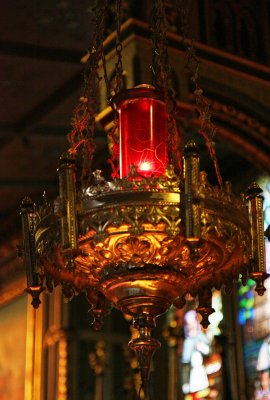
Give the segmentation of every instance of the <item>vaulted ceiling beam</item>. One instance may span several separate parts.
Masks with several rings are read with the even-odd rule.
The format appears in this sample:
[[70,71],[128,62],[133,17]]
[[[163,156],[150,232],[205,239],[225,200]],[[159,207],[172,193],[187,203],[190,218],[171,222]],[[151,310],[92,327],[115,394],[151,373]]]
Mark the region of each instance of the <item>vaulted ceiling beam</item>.
[[54,47],[31,44],[20,42],[8,42],[0,40],[0,54],[4,55],[20,57],[25,58],[30,58],[38,60],[69,63],[78,65],[81,59],[85,52],[81,51],[61,48],[54,48]]

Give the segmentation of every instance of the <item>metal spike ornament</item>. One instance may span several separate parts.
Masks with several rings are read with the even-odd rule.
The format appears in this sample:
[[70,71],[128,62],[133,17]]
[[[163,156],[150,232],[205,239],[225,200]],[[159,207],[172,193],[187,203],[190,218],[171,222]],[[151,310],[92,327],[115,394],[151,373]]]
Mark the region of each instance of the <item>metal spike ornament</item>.
[[[81,292],[85,292],[91,305],[90,313],[95,317],[94,325],[97,330],[101,327],[103,317],[114,307],[131,316],[139,335],[128,344],[137,355],[141,371],[143,389],[147,396],[150,365],[153,353],[161,344],[150,336],[158,316],[162,314],[173,304],[177,307],[183,307],[188,293],[199,298],[198,312],[202,315],[202,325],[208,327],[208,316],[214,311],[211,304],[212,289],[224,287],[229,292],[233,281],[238,279],[239,274],[250,275],[256,282],[259,293],[263,293],[263,281],[267,275],[265,271],[262,202],[259,188],[254,184],[248,190],[249,214],[243,197],[234,195],[229,183],[219,187],[211,186],[204,171],[200,171],[199,151],[194,141],[189,141],[183,150],[183,172],[179,172],[179,159],[172,165],[176,140],[171,138],[172,117],[166,104],[169,90],[162,91],[162,82],[166,87],[168,80],[164,72],[157,89],[147,84],[121,91],[114,96],[112,103],[116,115],[120,140],[119,161],[120,177],[109,182],[104,179],[101,171],[93,172],[90,185],[84,183],[90,180],[89,176],[80,184],[75,162],[87,157],[86,147],[75,145],[60,159],[59,174],[60,195],[51,206],[47,201],[40,207],[34,207],[32,202],[25,200],[21,208],[24,242],[24,257],[28,280],[28,290],[33,296],[33,306],[38,307],[37,295],[46,287],[49,291],[60,282],[68,299]],[[99,50],[93,67],[87,69],[91,80],[97,76],[96,67],[104,57]],[[87,80],[83,98],[94,99],[92,86]],[[84,144],[93,140],[93,129],[88,126],[87,135],[83,140]],[[103,39],[103,27],[98,27],[95,41]],[[154,62],[167,62],[166,56]],[[169,67],[163,66],[159,71],[169,71]],[[159,18],[163,2],[159,0]],[[160,39],[160,32],[155,32],[155,38]],[[103,44],[96,43],[96,48],[101,49]],[[81,132],[83,121],[79,120]]]
[[24,290],[32,296],[32,304],[35,309],[37,309],[41,302],[39,296],[46,289],[42,286],[40,277],[37,266],[36,259],[35,234],[35,218],[36,220],[35,206],[31,199],[27,197],[22,200],[21,206],[21,216],[23,239],[22,256],[23,254],[26,269],[27,283],[27,288]]
[[259,295],[263,295],[266,290],[264,286],[264,280],[270,275],[266,273],[265,246],[264,235],[265,237],[264,228],[263,201],[261,188],[256,184],[258,183],[254,182],[249,186],[247,193],[247,197],[249,209],[249,213],[251,229],[252,247],[251,255],[250,276],[256,283],[256,291]]

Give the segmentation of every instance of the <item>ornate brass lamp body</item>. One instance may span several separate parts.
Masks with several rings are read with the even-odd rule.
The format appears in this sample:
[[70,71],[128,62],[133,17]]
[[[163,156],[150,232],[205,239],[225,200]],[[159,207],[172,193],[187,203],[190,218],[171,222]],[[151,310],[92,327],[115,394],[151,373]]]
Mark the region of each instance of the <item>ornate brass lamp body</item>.
[[174,166],[169,163],[170,158],[168,142],[168,117],[164,99],[159,91],[150,86],[143,85],[118,93],[113,100],[119,117],[120,153],[120,177],[110,182],[105,181],[100,170],[93,172],[93,183],[87,187],[77,186],[74,156],[70,152],[61,157],[58,173],[60,190],[59,197],[52,205],[46,200],[38,209],[28,200],[23,202],[21,212],[23,227],[25,261],[28,278],[28,291],[35,297],[34,306],[38,306],[37,296],[45,286],[49,290],[60,283],[67,298],[72,298],[74,294],[85,292],[91,304],[95,327],[100,328],[103,315],[108,313],[112,306],[132,316],[140,336],[129,343],[136,352],[141,368],[143,386],[147,392],[146,386],[152,354],[161,345],[150,336],[156,317],[163,313],[173,304],[177,307],[183,307],[187,293],[200,297],[197,311],[202,315],[202,323],[205,328],[208,324],[208,315],[214,311],[211,305],[211,288],[219,289],[224,285],[228,292],[240,273],[244,278],[250,273],[257,283],[259,294],[263,291],[263,281],[266,276],[263,244],[264,236],[262,225],[262,200],[259,189],[253,185],[248,192],[249,214],[243,197],[232,194],[230,184],[226,183],[224,188],[210,186],[205,171],[200,171],[200,161],[198,149],[193,141],[188,141],[183,154],[183,174],[176,174]]
[[[136,351],[141,364],[143,383],[147,381],[151,356],[160,343],[150,335],[157,316],[165,312],[172,303],[180,307],[187,292],[199,297],[198,311],[203,315],[202,324],[206,327],[208,323],[208,316],[213,310],[211,306],[211,291],[213,287],[220,289],[223,284],[229,288],[240,273],[245,274],[249,267],[250,257],[254,260],[251,273],[257,279],[260,274],[259,285],[265,276],[263,254],[260,244],[262,233],[257,213],[261,219],[262,206],[257,191],[250,189],[251,227],[246,206],[242,197],[233,196],[228,182],[224,189],[213,187],[208,183],[205,171],[200,172],[198,150],[194,142],[190,141],[184,149],[184,177],[177,176],[172,165],[165,165],[163,174],[153,174],[149,177],[139,174],[137,165],[130,165],[130,172],[121,179],[106,183],[99,170],[94,173],[94,184],[86,189],[77,189],[74,159],[68,154],[61,158],[59,170],[60,195],[53,205],[47,203],[36,211],[31,204],[32,221],[25,220],[26,204],[22,209],[25,253],[34,255],[25,257],[27,269],[36,277],[29,282],[29,288],[45,286],[49,288],[61,282],[65,296],[71,297],[78,292],[85,291],[91,303],[96,326],[100,328],[102,315],[108,312],[110,304],[133,317],[135,326],[139,331],[139,337],[131,342],[130,346]],[[160,95],[151,86],[128,90],[121,94],[121,104],[127,101],[146,101]],[[259,258],[260,262],[258,271],[254,263]],[[166,112],[162,126],[166,126]],[[124,123],[129,126],[128,115]],[[141,129],[143,137],[148,133]],[[117,107],[121,114],[121,105]],[[251,240],[253,244],[250,254]],[[38,273],[40,278],[36,283]]]

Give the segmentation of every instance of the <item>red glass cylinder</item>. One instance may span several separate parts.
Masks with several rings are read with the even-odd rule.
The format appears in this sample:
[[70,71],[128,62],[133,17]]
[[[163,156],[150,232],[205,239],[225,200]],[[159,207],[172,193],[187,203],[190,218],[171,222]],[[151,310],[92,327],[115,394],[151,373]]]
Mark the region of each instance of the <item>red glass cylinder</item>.
[[128,175],[132,164],[136,165],[138,173],[145,177],[155,176],[157,177],[163,174],[168,163],[167,138],[167,122],[168,118],[165,103],[161,99],[160,93],[150,86],[146,85],[142,85],[128,90],[115,96],[114,103],[119,114],[120,157],[119,161],[120,167],[120,177],[122,178]]

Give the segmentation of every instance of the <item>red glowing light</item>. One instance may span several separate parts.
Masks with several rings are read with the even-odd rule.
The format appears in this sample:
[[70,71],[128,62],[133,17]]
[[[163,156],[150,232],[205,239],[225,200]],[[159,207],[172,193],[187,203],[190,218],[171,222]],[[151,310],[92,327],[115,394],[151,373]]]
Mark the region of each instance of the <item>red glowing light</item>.
[[152,168],[150,163],[146,161],[147,162],[141,162],[143,163],[139,164],[138,169],[141,171],[150,171],[154,168]]
[[167,144],[167,116],[165,103],[158,98],[157,93],[153,88],[139,87],[126,92],[128,96],[118,103],[117,107],[119,114],[120,154],[120,178],[128,175],[130,168],[132,164],[136,165],[139,173],[146,177],[155,176],[159,176],[163,174],[168,163]]

